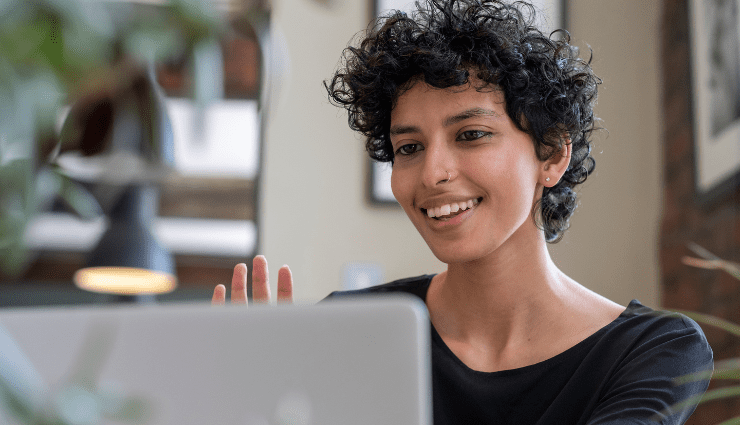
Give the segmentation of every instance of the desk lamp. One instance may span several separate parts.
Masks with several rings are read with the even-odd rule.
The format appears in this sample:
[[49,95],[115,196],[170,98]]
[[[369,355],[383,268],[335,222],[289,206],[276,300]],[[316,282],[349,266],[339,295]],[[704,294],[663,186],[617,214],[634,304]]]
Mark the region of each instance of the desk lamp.
[[70,177],[87,184],[100,203],[109,220],[109,227],[87,259],[86,267],[76,272],[72,279],[80,289],[109,294],[118,301],[137,301],[152,300],[154,294],[170,292],[176,287],[172,254],[160,244],[152,230],[153,222],[157,214],[158,196],[157,184],[169,174],[169,166],[173,161],[173,134],[160,92],[151,72],[143,71],[132,76],[128,84],[118,84],[115,91],[103,92],[81,99],[72,106],[61,131],[62,151],[57,157],[56,164]]

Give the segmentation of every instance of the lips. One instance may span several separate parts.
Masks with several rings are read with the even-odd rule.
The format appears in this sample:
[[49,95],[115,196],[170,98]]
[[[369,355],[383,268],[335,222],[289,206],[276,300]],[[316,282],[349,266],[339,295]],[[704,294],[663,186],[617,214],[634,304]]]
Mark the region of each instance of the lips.
[[430,206],[426,209],[421,207],[421,211],[429,217],[438,220],[443,220],[451,218],[479,204],[482,198],[473,198],[466,201],[454,202],[449,203],[436,206]]

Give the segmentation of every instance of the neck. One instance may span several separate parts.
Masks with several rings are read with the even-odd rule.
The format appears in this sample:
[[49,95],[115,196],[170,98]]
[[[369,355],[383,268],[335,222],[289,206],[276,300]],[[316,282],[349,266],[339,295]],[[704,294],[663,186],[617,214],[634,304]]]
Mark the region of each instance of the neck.
[[486,345],[504,348],[518,345],[535,338],[538,334],[549,330],[546,324],[551,314],[555,314],[564,304],[572,282],[552,263],[543,236],[517,241],[511,239],[488,256],[470,262],[449,264],[448,270],[437,277],[430,289],[430,314],[436,329],[454,339],[483,341]]

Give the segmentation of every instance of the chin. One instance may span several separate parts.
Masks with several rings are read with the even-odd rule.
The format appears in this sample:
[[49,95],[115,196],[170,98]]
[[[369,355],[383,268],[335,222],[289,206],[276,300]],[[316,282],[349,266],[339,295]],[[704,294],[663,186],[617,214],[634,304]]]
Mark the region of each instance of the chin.
[[462,248],[453,246],[449,246],[442,248],[434,248],[430,246],[430,249],[437,259],[446,264],[462,263],[466,263],[478,260],[486,255],[486,253],[481,251],[479,246],[472,249],[474,247],[464,247]]

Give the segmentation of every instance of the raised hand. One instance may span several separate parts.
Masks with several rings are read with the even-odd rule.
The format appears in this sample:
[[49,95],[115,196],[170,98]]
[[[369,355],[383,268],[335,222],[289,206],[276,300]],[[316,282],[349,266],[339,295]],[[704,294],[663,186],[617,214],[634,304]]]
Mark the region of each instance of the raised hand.
[[[265,304],[270,302],[271,298],[269,282],[269,275],[267,262],[264,256],[258,255],[253,259],[252,274],[252,298],[254,303],[258,303]],[[247,304],[247,274],[248,272],[246,264],[240,263],[235,266],[232,278],[231,289],[231,300],[232,304]],[[287,264],[279,269],[278,274],[277,297],[278,303],[292,303],[293,299],[293,284],[291,272]],[[220,284],[215,287],[212,299],[212,305],[224,305],[226,301],[226,288],[224,284]]]

